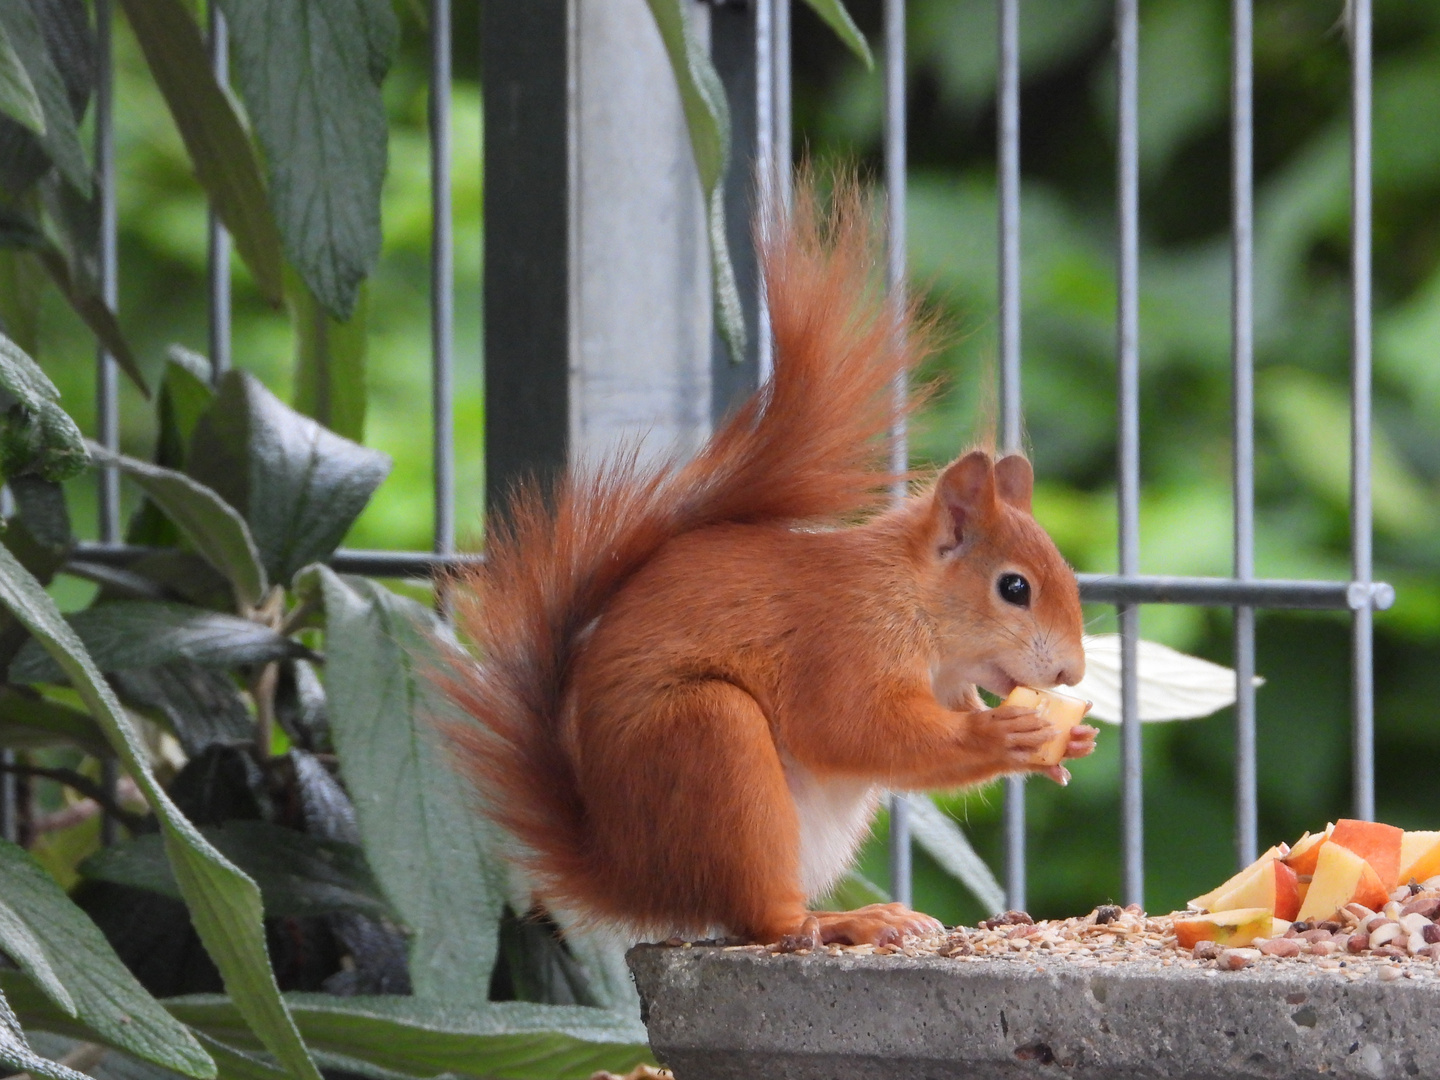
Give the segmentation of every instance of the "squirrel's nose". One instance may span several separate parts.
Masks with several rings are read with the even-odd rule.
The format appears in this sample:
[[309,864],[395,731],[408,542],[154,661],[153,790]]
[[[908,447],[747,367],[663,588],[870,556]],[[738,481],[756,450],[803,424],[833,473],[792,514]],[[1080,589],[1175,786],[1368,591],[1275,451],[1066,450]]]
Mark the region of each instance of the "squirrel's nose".
[[1083,679],[1085,671],[1085,663],[1083,653],[1079,658],[1061,666],[1056,670],[1054,678],[1056,685],[1074,686]]

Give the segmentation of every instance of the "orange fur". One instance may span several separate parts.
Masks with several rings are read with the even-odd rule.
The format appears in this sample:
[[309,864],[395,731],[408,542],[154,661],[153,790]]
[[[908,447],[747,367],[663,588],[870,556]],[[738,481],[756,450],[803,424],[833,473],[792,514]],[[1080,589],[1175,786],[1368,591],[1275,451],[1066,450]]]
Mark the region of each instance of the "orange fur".
[[[479,651],[479,664],[447,674],[447,690],[477,722],[448,731],[458,762],[485,795],[485,811],[516,838],[541,900],[599,921],[657,934],[722,930],[765,942],[797,934],[825,940],[890,940],[934,922],[894,906],[812,916],[804,902],[832,879],[859,838],[879,788],[955,787],[1026,768],[1048,730],[1025,709],[985,709],[973,689],[1074,682],[1083,671],[1080,608],[1073,575],[1029,513],[1030,471],[1025,460],[971,452],[944,471],[934,486],[885,512],[884,434],[892,417],[894,379],[914,367],[926,337],[914,310],[887,307],[873,289],[869,217],[853,182],[841,182],[826,219],[807,184],[761,246],[777,353],[774,379],[732,415],[689,465],[643,468],[631,452],[588,474],[574,472],[549,496],[523,487],[491,534],[486,564],[457,589],[457,616]],[[1034,601],[1023,609],[1000,599],[994,582],[1007,571],[1029,579]]]

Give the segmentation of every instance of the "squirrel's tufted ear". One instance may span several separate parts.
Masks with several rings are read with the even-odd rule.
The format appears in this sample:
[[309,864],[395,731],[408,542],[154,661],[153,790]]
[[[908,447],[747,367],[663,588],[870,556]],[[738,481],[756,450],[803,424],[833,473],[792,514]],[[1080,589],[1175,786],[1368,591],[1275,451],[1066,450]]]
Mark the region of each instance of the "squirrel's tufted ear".
[[1028,513],[1032,510],[1033,472],[1031,464],[1023,455],[1014,454],[1005,457],[996,462],[994,468],[996,491],[1001,500]]
[[949,516],[950,538],[943,547],[948,551],[962,545],[968,537],[968,532],[980,521],[994,512],[996,492],[994,467],[990,455],[983,450],[975,450],[963,456],[946,468],[940,478],[936,488],[935,499],[942,518]]

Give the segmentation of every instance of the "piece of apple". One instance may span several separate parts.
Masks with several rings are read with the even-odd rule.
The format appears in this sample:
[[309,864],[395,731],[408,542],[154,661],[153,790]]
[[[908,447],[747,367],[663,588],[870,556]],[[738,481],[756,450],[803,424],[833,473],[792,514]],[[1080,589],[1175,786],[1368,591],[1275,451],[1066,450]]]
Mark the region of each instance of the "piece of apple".
[[1343,846],[1366,860],[1372,867],[1387,893],[1396,887],[1400,866],[1403,831],[1396,827],[1377,822],[1342,819],[1336,822],[1329,842]]
[[1251,864],[1241,870],[1216,888],[1189,901],[1189,906],[1198,910],[1209,911],[1220,910],[1214,902],[1219,896],[1234,889],[1244,880],[1267,862],[1272,861],[1283,856],[1288,849],[1282,844],[1270,848]]
[[1283,860],[1299,875],[1308,875],[1313,874],[1320,847],[1329,839],[1335,827],[1332,822],[1320,833],[1312,834],[1307,832],[1290,850]]
[[1440,873],[1440,831],[1417,831],[1404,833],[1401,844],[1400,864],[1396,885],[1408,884],[1412,879],[1421,882]]
[[1313,877],[1297,916],[1297,921],[1322,921],[1330,919],[1347,903],[1358,902],[1373,910],[1380,910],[1388,898],[1388,893],[1373,867],[1361,856],[1340,844],[1331,841],[1321,846]]
[[1046,690],[1039,690],[1025,686],[1016,686],[1002,704],[1034,709],[1040,718],[1052,726],[1052,734],[1035,757],[1036,764],[1048,766],[1059,765],[1064,759],[1073,727],[1081,723],[1091,707],[1091,702]]
[[1221,911],[1264,907],[1273,915],[1284,920],[1294,920],[1300,908],[1297,874],[1288,866],[1274,857],[1252,865],[1247,875],[1231,888],[1215,896],[1210,906],[1212,910]]
[[1274,915],[1266,908],[1245,909],[1218,911],[1201,915],[1182,915],[1174,918],[1173,923],[1178,945],[1182,948],[1191,949],[1200,941],[1213,941],[1226,947],[1245,947],[1257,938],[1273,936]]

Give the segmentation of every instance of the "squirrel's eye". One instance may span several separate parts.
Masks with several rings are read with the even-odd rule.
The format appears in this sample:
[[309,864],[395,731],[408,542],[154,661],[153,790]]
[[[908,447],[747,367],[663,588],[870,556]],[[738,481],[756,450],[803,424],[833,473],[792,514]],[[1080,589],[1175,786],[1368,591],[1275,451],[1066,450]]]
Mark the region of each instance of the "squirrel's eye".
[[1029,607],[1031,590],[1029,582],[1022,576],[1014,573],[1005,573],[998,578],[997,587],[999,594],[1004,601],[1022,607]]

